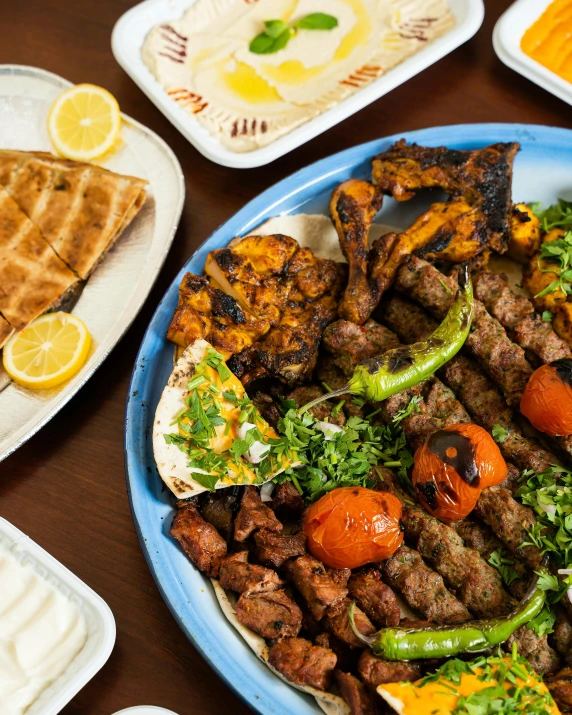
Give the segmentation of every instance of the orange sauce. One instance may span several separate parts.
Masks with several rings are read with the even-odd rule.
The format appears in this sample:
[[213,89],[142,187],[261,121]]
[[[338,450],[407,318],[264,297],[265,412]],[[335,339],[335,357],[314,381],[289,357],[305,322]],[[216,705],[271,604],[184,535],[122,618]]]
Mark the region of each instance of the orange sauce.
[[572,0],[554,0],[545,11],[525,33],[521,41],[521,49],[527,55],[568,82],[572,82]]

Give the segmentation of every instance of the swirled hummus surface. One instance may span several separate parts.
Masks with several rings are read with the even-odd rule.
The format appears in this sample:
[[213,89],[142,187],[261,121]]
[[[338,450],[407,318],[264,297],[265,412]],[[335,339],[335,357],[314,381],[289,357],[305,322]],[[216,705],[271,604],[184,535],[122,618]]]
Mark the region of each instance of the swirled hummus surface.
[[[142,49],[142,59],[171,97],[231,151],[247,152],[268,144],[333,106],[367,85],[453,27],[454,19],[445,0],[197,0],[181,19],[156,26],[148,35]],[[265,20],[280,20],[292,26],[302,18],[315,13],[325,13],[336,18],[336,26],[326,31],[298,30],[281,50],[268,54],[257,54],[250,50],[250,43],[264,28]]]

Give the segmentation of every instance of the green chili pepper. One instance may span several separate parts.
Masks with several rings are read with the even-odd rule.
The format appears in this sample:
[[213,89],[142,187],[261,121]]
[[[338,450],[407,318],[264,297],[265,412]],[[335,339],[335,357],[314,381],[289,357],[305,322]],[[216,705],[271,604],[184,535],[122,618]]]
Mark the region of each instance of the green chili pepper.
[[381,356],[362,361],[356,367],[347,385],[335,391],[325,394],[302,407],[300,413],[305,412],[324,400],[348,393],[362,397],[371,402],[378,402],[419,383],[431,375],[454,356],[461,348],[469,333],[474,311],[473,291],[466,263],[459,272],[459,288],[454,302],[440,326],[425,341],[392,349]]
[[543,609],[546,593],[537,587],[537,575],[528,593],[514,610],[507,616],[484,621],[476,621],[425,628],[384,628],[372,636],[365,636],[356,629],[354,618],[354,602],[350,605],[349,614],[350,623],[356,636],[370,647],[375,655],[388,660],[405,661],[430,658],[448,657],[463,653],[476,653],[485,651],[506,641],[516,629],[532,620]]

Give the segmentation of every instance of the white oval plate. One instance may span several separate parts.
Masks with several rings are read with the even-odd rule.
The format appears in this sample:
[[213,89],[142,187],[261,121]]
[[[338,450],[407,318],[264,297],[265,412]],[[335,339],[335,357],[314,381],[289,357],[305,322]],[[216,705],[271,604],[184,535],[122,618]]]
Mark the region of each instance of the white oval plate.
[[496,53],[504,64],[569,104],[572,104],[572,84],[559,76],[525,54],[520,47],[521,40],[526,31],[544,12],[553,0],[517,0],[508,9],[497,22],[493,34],[493,44]]
[[9,522],[0,517],[0,542],[22,563],[30,564],[41,578],[46,580],[64,594],[67,598],[78,606],[86,620],[87,638],[85,645],[70,664],[64,673],[45,690],[26,712],[26,715],[57,715],[106,663],[113,649],[116,638],[116,629],[114,617],[109,607],[102,598],[52,556]]
[[141,50],[145,37],[155,25],[180,18],[196,0],[145,0],[128,11],[119,19],[114,28],[112,38],[112,50],[117,61],[139,87],[196,149],[209,159],[219,164],[234,168],[251,168],[267,164],[327,130],[389,92],[443,57],[471,38],[478,31],[484,16],[483,0],[447,0],[456,21],[455,27],[369,85],[360,90],[340,103],[265,147],[245,153],[236,153],[226,148],[168,95],[154,77],[141,59]]
[[[170,248],[181,214],[185,194],[184,179],[180,165],[170,148],[157,135],[134,120],[123,115],[122,137],[125,144],[100,165],[119,173],[133,175],[148,180],[148,197],[141,211],[89,280],[72,312],[85,322],[93,338],[93,347],[87,362],[76,376],[58,388],[42,391],[33,391],[22,388],[11,382],[0,366],[0,462],[35,433],[69,401],[101,364],[133,321],[148,295]],[[51,151],[51,146],[46,127],[46,119],[52,101],[72,83],[56,75],[37,68],[13,65],[0,65],[0,148]]]

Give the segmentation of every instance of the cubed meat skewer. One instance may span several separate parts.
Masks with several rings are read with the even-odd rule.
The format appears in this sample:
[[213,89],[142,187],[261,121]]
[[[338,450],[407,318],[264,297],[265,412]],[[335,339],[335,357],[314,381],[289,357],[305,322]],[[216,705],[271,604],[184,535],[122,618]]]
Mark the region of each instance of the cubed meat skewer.
[[177,511],[171,527],[170,534],[178,541],[186,555],[196,567],[210,577],[218,576],[221,561],[227,555],[227,543],[213,526],[204,520],[193,503],[189,502],[178,502]]
[[249,594],[275,591],[283,587],[283,583],[275,571],[256,564],[248,564],[248,551],[240,551],[225,558],[220,564],[219,577],[220,584],[223,588],[239,593],[245,593]]
[[302,626],[303,614],[298,605],[282,589],[264,593],[242,594],[236,603],[236,616],[241,623],[266,639],[276,639],[284,637],[297,636]]
[[239,511],[235,521],[235,526],[234,537],[236,541],[241,542],[245,541],[255,530],[263,528],[276,533],[282,531],[282,524],[276,517],[273,511],[261,501],[259,491],[253,486],[245,487]]
[[269,651],[269,664],[289,681],[298,685],[308,685],[321,690],[327,690],[331,685],[337,661],[335,654],[329,649],[317,646],[302,638],[285,638],[272,645]]
[[304,555],[306,551],[306,538],[304,532],[300,532],[289,534],[278,534],[266,529],[260,529],[254,533],[254,539],[256,546],[256,559],[261,563],[272,568],[280,569],[289,559]]

